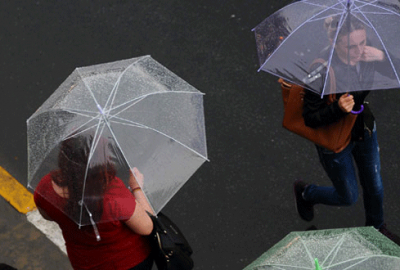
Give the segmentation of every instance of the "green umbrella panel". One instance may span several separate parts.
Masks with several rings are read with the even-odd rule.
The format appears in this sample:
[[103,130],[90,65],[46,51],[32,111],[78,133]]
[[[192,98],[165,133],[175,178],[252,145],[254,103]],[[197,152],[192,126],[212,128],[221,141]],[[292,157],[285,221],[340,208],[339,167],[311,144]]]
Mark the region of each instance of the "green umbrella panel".
[[338,270],[357,269],[370,270],[400,269],[400,247],[372,227],[358,227],[354,228],[322,230],[298,232],[292,232],[243,270],[279,269],[282,270],[306,269],[315,270]]

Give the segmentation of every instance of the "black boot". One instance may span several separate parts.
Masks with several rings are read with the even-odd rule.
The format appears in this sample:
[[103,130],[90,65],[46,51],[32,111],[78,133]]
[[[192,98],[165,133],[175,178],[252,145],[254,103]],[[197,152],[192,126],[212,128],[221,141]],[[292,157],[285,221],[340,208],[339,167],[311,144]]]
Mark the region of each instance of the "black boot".
[[384,224],[377,230],[394,242],[398,245],[400,245],[400,237],[397,235],[393,233],[388,230],[386,224]]
[[302,195],[307,185],[306,183],[300,180],[298,180],[294,182],[293,187],[295,197],[296,207],[297,210],[301,218],[306,221],[310,221],[313,220],[314,216],[314,204],[305,200]]

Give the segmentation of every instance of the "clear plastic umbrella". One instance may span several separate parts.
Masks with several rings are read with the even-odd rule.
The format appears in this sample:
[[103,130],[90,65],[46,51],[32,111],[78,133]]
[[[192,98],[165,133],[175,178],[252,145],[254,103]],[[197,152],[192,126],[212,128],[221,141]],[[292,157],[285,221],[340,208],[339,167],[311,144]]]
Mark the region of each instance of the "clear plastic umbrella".
[[[329,88],[329,73],[325,71],[331,67],[335,71],[337,83],[335,93],[341,93],[354,91],[396,88],[400,87],[400,51],[398,47],[400,40],[400,31],[398,25],[400,25],[400,3],[396,0],[301,0],[288,5],[274,13],[254,28],[260,65],[260,70],[273,74],[295,84],[301,85],[310,90],[321,95],[332,94]],[[324,59],[324,64],[315,64],[315,59]],[[351,76],[353,70],[356,75]]]
[[277,269],[282,270],[306,269],[315,270],[353,270],[357,269],[368,270],[391,270],[400,269],[400,247],[372,227],[358,227],[354,228],[321,230],[298,232],[292,232],[243,270]]
[[[155,213],[158,213],[207,158],[203,103],[203,94],[149,56],[144,56],[131,59],[85,67],[77,68],[27,121],[28,141],[28,187],[34,190],[43,176],[59,168],[58,160],[62,143],[71,138],[85,137],[83,148],[87,146],[89,153],[86,175],[90,174],[90,169],[107,162],[112,161],[118,175],[128,187],[129,171],[136,166],[145,178],[142,189]],[[84,189],[81,198],[76,199],[84,212],[85,201],[94,193]],[[74,218],[76,224],[83,225],[90,224],[90,219]],[[84,186],[89,185],[84,178],[82,182]]]

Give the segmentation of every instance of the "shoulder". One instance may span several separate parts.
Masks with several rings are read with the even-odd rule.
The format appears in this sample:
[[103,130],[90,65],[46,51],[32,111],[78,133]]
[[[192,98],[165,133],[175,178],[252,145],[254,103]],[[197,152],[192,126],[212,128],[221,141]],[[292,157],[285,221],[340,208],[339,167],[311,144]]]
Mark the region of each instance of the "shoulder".
[[120,192],[124,193],[129,192],[127,193],[131,194],[130,192],[124,183],[120,178],[116,177],[114,177],[114,178],[110,183],[107,189],[106,194],[120,193]]
[[122,180],[117,177],[115,177],[111,183],[104,196],[104,207],[106,214],[111,216],[115,219],[121,220],[128,219],[132,215],[134,211],[136,206],[136,202],[135,198],[128,188],[125,185]]
[[130,203],[134,203],[135,199],[135,198],[131,192],[126,186],[123,182],[122,180],[117,177],[115,177],[111,182],[104,195],[104,201],[108,202],[112,202],[112,204],[124,204],[128,202]]
[[54,198],[54,194],[55,194],[54,190],[52,186],[52,178],[51,173],[49,173],[43,177],[38,184],[35,189],[34,194],[34,198],[35,204],[39,207],[47,205],[48,201]]
[[38,193],[42,193],[44,191],[48,190],[48,189],[51,185],[52,177],[52,173],[49,173],[46,175],[40,180],[35,189],[35,194]]

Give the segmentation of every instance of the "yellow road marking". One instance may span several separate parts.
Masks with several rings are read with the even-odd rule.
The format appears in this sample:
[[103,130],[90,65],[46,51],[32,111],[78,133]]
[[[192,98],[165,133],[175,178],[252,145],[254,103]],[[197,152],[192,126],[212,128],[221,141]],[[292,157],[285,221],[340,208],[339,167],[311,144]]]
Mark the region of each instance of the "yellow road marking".
[[33,195],[22,185],[5,170],[0,166],[0,195],[20,212],[24,214],[28,213],[36,208],[33,198]]

